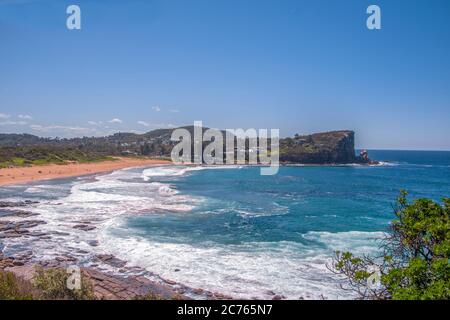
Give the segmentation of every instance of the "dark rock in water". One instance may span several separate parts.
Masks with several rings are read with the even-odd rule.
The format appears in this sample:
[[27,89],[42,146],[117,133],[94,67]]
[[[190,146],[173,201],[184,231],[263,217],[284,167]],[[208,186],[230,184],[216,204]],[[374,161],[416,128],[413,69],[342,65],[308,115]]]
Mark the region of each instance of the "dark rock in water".
[[213,295],[215,299],[222,300],[231,300],[234,299],[230,296],[223,294],[215,292]]
[[24,221],[0,221],[0,238],[15,238],[30,234],[29,228],[33,228],[41,224],[45,224],[45,221],[35,220],[26,220]]
[[175,285],[178,283],[174,281],[169,279],[165,279],[164,282],[170,285]]
[[24,218],[40,215],[39,214],[28,211],[16,210],[5,210],[3,214],[0,214],[0,216],[5,217],[10,217],[12,216]]
[[96,229],[96,227],[95,226],[91,226],[84,224],[79,224],[72,227],[75,229],[77,229],[85,231],[90,231]]
[[270,290],[269,290],[265,292],[267,295],[275,296],[276,294],[274,291]]
[[201,295],[204,293],[204,290],[200,288],[196,288],[197,289],[193,289],[192,293],[193,291],[194,294]]
[[23,201],[14,202],[8,201],[0,201],[0,208],[11,207],[22,207],[30,205],[40,203],[36,201],[27,200]]
[[273,296],[272,300],[281,300],[286,299],[286,297],[282,295],[276,295],[274,296]]
[[0,239],[13,238],[18,238],[22,236],[22,235],[15,233],[2,233],[4,234],[0,234]]
[[49,234],[62,236],[66,236],[70,235],[69,233],[58,231],[51,231],[53,232],[49,232]]
[[34,231],[29,234],[31,236],[38,237],[42,237],[47,235],[48,234],[44,232]]
[[65,262],[75,262],[76,260],[75,258],[67,255],[65,256],[59,256],[55,258],[55,260],[62,263]]
[[121,268],[122,268],[126,265],[126,261],[121,260],[117,258],[112,255],[106,254],[99,254],[101,255],[97,255],[96,258],[105,263],[114,267]]
[[88,241],[88,244],[91,246],[95,247],[99,245],[99,241],[95,240],[92,240]]
[[173,272],[179,272],[181,270],[177,268],[173,270],[175,271]]

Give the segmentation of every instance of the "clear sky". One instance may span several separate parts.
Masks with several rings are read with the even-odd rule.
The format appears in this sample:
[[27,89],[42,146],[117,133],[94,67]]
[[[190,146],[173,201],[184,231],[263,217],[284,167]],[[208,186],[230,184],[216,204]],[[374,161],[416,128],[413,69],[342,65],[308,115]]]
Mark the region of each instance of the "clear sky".
[[[194,120],[202,120],[205,126],[223,128],[279,128],[282,136],[328,130],[352,129],[357,132],[357,147],[407,149],[450,149],[450,1],[446,0],[318,0],[140,0],[123,1],[113,0],[0,0],[0,132],[25,132],[45,136],[60,136],[101,135],[119,131],[148,131],[154,128],[192,124]],[[382,30],[371,30],[366,27],[366,9],[371,4],[380,5],[382,14]],[[66,9],[72,3],[81,7],[81,30],[67,30],[66,25]]]

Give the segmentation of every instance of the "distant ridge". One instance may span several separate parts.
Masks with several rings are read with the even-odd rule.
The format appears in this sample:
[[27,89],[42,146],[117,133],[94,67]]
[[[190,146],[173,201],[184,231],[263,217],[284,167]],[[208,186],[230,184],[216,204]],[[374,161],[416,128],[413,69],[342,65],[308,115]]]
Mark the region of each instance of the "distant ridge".
[[[172,131],[176,128],[170,129],[157,129],[141,134],[121,132],[103,137],[86,137],[65,139],[53,138],[44,138],[29,134],[0,134],[0,163],[7,163],[14,158],[26,158],[36,152],[40,153],[40,157],[45,157],[45,153],[51,153],[58,158],[60,153],[64,150],[62,158],[67,154],[67,149],[74,153],[97,157],[127,155],[138,155],[158,157],[169,157],[173,146],[177,143],[170,140]],[[284,163],[331,164],[368,163],[370,159],[355,155],[354,142],[355,133],[350,130],[341,130],[305,135],[296,135],[292,137],[280,139],[280,161]],[[193,126],[180,127],[186,129],[192,134],[194,130]]]

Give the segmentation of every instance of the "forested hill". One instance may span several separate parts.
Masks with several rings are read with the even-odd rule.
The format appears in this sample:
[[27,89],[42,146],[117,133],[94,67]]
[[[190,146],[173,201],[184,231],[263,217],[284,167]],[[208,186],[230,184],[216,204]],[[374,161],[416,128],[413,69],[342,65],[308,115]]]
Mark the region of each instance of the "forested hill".
[[[143,134],[127,133],[117,133],[113,135],[102,137],[87,137],[66,139],[50,138],[43,138],[28,134],[0,134],[0,166],[37,164],[49,162],[56,163],[67,161],[94,161],[103,159],[110,156],[122,156],[127,155],[161,157],[169,157],[172,149],[176,143],[170,140],[173,129],[158,129]],[[344,130],[306,135],[296,135],[291,138],[280,139],[280,161],[290,163],[325,164],[332,163],[343,163],[368,162],[368,159],[355,156],[353,131]],[[182,127],[186,129],[193,135],[194,126]]]

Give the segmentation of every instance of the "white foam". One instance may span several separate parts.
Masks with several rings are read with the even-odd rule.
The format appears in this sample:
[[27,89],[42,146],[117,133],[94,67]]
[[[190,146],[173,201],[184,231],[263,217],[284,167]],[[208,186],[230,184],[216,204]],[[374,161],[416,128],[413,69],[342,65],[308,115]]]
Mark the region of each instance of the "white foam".
[[372,165],[373,166],[396,166],[400,165],[399,163],[384,161],[378,161],[378,164]]
[[25,192],[23,193],[41,193],[51,191],[59,190],[62,188],[58,185],[37,185],[29,187],[23,191]]
[[[141,172],[135,172],[131,170],[120,170],[104,175],[74,180],[70,183],[57,185],[38,185],[29,188],[28,192],[34,195],[42,192],[44,196],[46,191],[52,193],[59,188],[61,195],[55,200],[40,201],[39,205],[26,209],[39,214],[39,220],[43,220],[47,223],[36,227],[32,231],[41,231],[52,234],[52,241],[38,241],[34,238],[27,238],[7,239],[8,247],[21,246],[32,249],[36,257],[43,259],[51,259],[58,255],[65,253],[77,256],[73,248],[92,251],[92,247],[87,244],[91,240],[97,240],[97,235],[104,230],[117,226],[123,217],[139,214],[151,214],[155,212],[172,212],[183,213],[191,210],[199,199],[194,199],[186,195],[181,195],[169,185],[155,182],[149,183],[143,182],[141,178]],[[72,228],[77,224],[84,223],[87,221],[97,229],[87,232]],[[55,235],[54,232],[61,232],[65,235]],[[86,259],[86,255],[80,255],[81,259]]]
[[195,171],[207,170],[230,169],[239,169],[243,168],[236,165],[221,165],[209,166],[203,165],[201,166],[171,166],[157,167],[153,167],[146,169],[142,172],[142,177],[145,181],[149,181],[153,177],[176,176],[182,176],[190,172]]
[[167,166],[163,167],[154,167],[146,169],[142,172],[142,178],[146,181],[150,181],[151,177],[174,176],[181,176],[185,174],[190,171],[203,170],[204,168],[205,167],[197,166],[193,167],[175,166]]
[[[352,298],[351,294],[342,291],[339,286],[340,280],[326,268],[331,262],[331,257],[333,250],[348,248],[355,252],[373,250],[371,239],[380,237],[380,233],[344,232],[340,233],[312,232],[304,236],[323,241],[322,246],[305,246],[300,243],[286,241],[273,243],[267,242],[255,242],[238,245],[221,245],[216,243],[197,245],[158,242],[142,238],[132,237],[118,239],[106,233],[101,235],[101,243],[119,257],[130,262],[135,265],[141,266],[162,276],[193,287],[199,287],[213,291],[218,291],[232,296],[236,298],[255,298],[271,299],[270,291],[281,294],[290,299],[297,299],[301,297],[308,299],[325,297],[330,298]],[[332,244],[327,244],[330,239]]]
[[332,233],[330,232],[319,232],[311,231],[303,235],[303,238],[323,244],[334,251],[337,250],[346,251],[351,251],[356,254],[375,254],[378,250],[380,244],[380,240],[386,235],[382,232],[373,232],[353,231]]

